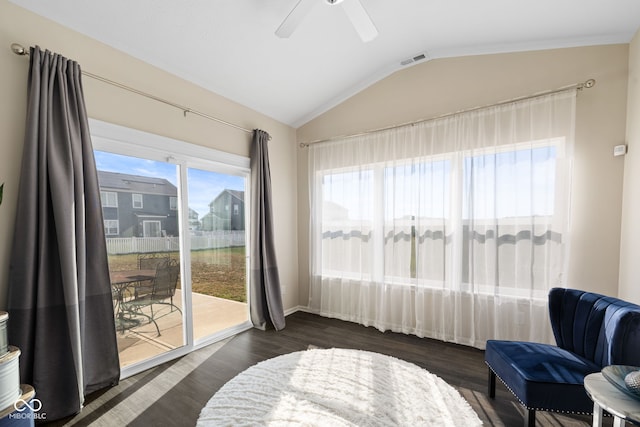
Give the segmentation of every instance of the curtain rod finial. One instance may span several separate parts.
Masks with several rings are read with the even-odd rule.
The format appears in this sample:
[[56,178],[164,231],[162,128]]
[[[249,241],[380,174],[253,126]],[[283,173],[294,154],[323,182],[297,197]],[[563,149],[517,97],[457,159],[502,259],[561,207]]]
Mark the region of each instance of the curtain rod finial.
[[596,82],[596,80],[592,78],[586,81],[578,86],[578,89],[591,88],[595,86]]
[[11,49],[15,54],[23,56],[24,55],[28,55],[28,53],[25,48],[21,45],[17,43],[13,43],[12,45],[11,43]]

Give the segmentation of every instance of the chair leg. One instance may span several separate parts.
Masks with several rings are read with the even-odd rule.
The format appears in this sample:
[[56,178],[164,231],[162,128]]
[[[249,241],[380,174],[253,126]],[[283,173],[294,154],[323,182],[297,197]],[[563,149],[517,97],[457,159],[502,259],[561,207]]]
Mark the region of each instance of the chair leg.
[[524,408],[525,411],[524,416],[524,426],[527,427],[535,427],[536,423],[535,419],[536,413],[535,409],[530,409]]
[[491,368],[488,368],[488,394],[491,399],[495,398],[496,380],[496,375]]
[[159,337],[161,335],[159,327],[157,323],[154,319],[151,319],[153,322],[156,328],[157,332],[157,337]]
[[155,319],[154,311],[153,308],[153,304],[150,304],[151,317],[150,318],[150,323],[153,322],[156,328],[158,337],[161,335],[159,327]]

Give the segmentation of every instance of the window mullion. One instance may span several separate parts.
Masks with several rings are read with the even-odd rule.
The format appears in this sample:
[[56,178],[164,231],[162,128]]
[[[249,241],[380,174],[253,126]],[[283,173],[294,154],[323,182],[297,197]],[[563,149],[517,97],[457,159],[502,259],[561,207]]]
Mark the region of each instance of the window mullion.
[[[178,199],[179,207],[178,211],[179,225],[180,264],[181,268],[181,274],[182,304],[185,309],[182,313],[193,313],[192,308],[192,297],[191,248],[191,243],[189,226],[188,179],[186,161],[177,161],[178,179]],[[188,347],[192,347],[194,343],[193,322],[193,315],[183,315],[183,332],[186,343]]]
[[444,275],[451,278],[450,286],[457,290],[463,288],[463,264],[468,261],[469,254],[464,254],[464,222],[463,218],[464,176],[464,157],[463,153],[452,154],[451,163],[450,187],[451,191],[450,198],[450,217],[448,226],[449,230],[444,234],[452,239],[447,255],[449,272]]
[[373,281],[381,283],[384,281],[385,266],[384,251],[384,222],[385,204],[384,191],[385,187],[384,178],[384,166],[378,164],[374,169],[374,176],[373,180],[374,190],[373,201],[374,201],[372,234],[373,248]]

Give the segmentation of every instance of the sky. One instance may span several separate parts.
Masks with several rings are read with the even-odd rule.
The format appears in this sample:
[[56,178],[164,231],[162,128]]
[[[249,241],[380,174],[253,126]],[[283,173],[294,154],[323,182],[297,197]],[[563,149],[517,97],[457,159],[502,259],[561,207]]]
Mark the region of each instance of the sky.
[[[244,191],[244,177],[191,168],[187,169],[188,185],[188,202],[189,208],[195,210],[201,219],[209,210],[208,204],[226,189]],[[103,171],[136,175],[166,179],[178,188],[178,166],[169,163],[143,159],[130,156],[115,154],[96,150],[94,152],[97,169]]]

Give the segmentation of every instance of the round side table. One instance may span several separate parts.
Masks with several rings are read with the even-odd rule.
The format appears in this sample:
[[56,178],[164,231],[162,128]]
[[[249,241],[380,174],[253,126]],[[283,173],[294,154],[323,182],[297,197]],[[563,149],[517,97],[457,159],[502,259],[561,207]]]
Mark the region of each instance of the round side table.
[[598,427],[602,426],[603,409],[614,417],[613,427],[624,427],[626,420],[640,426],[640,400],[634,398],[621,391],[612,384],[600,373],[594,373],[585,377],[584,384],[587,393],[594,403],[593,418],[593,426]]

